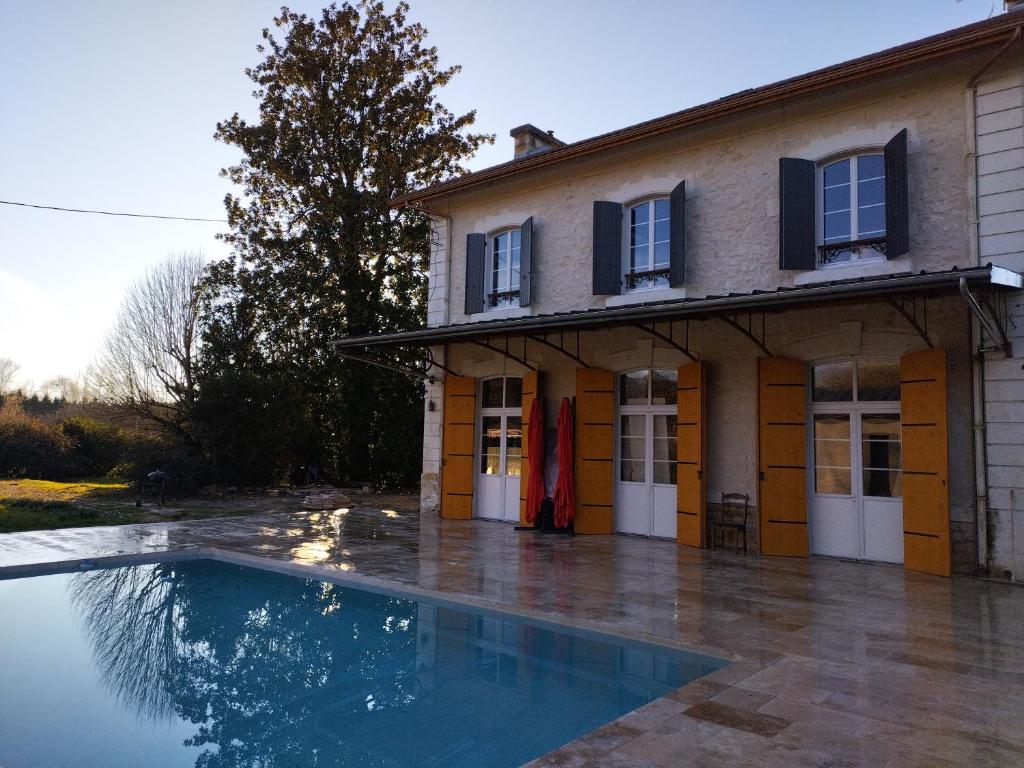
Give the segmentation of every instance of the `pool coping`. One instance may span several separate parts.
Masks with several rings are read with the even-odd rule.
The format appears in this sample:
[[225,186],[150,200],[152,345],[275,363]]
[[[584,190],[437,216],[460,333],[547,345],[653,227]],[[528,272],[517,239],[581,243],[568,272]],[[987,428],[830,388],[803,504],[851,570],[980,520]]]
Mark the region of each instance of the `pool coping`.
[[606,636],[635,645],[648,646],[697,655],[725,662],[722,667],[672,690],[537,757],[519,767],[543,765],[546,757],[562,750],[586,745],[588,739],[608,729],[630,728],[630,722],[648,710],[660,711],[664,705],[690,701],[692,693],[698,694],[693,701],[706,700],[708,682],[728,684],[738,663],[743,667],[741,678],[751,674],[751,667],[766,667],[773,662],[758,662],[711,647],[670,641],[666,638],[599,621],[561,617],[550,612],[497,602],[461,593],[433,590],[383,578],[309,563],[299,563],[196,544],[187,544],[165,550],[0,566],[0,581],[129,566],[205,559],[303,578],[313,578],[343,586],[408,599],[424,599],[433,603],[454,608],[469,608],[487,613],[523,619],[548,628],[566,629],[583,636]]

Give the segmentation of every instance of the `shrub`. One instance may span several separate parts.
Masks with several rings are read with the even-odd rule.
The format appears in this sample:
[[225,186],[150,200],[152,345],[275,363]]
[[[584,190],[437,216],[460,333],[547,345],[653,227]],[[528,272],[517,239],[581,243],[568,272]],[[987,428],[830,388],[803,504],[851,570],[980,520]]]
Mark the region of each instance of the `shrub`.
[[71,451],[73,443],[57,427],[49,425],[37,417],[27,414],[22,410],[20,402],[14,398],[8,397],[0,409],[0,477],[12,478],[29,477],[47,479],[66,479],[80,475],[81,471]]
[[127,437],[117,426],[84,417],[65,420],[61,425],[62,434],[72,442],[71,451],[78,469],[86,475],[92,477],[98,477],[106,475],[120,462],[126,447]]

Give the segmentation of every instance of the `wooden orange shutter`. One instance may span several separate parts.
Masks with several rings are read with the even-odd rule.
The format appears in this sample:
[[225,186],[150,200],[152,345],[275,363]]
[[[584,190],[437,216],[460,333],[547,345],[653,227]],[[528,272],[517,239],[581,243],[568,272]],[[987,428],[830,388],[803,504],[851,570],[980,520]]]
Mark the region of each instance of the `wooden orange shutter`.
[[521,414],[522,436],[521,443],[522,459],[521,463],[519,519],[521,525],[527,525],[526,512],[526,505],[529,476],[531,471],[529,449],[529,442],[530,416],[534,400],[539,396],[539,372],[532,371],[522,376],[522,391]]
[[944,349],[929,349],[904,355],[900,360],[903,482],[904,560],[906,569],[947,576],[951,573],[948,468],[946,355]]
[[471,519],[473,508],[473,486],[476,382],[475,378],[446,375],[444,381],[444,399],[441,500],[441,517],[447,519]]
[[705,368],[703,362],[692,362],[677,369],[677,543],[695,547],[704,547],[706,497],[705,464]]
[[808,552],[806,480],[806,369],[803,361],[783,358],[758,358],[758,411],[759,419],[758,442],[760,550],[763,554],[806,557]]
[[592,368],[576,368],[575,439],[575,457],[576,507],[575,532],[582,533],[608,534],[613,532],[614,408],[614,373],[608,370]]

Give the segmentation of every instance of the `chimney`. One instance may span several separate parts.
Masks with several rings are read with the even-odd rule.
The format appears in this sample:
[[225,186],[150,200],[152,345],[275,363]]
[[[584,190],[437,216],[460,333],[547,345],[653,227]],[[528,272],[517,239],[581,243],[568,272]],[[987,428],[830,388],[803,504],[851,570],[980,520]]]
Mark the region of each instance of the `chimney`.
[[525,124],[510,130],[510,136],[515,140],[514,159],[519,159],[565,146],[565,143],[555,138],[552,131],[544,131],[531,124]]

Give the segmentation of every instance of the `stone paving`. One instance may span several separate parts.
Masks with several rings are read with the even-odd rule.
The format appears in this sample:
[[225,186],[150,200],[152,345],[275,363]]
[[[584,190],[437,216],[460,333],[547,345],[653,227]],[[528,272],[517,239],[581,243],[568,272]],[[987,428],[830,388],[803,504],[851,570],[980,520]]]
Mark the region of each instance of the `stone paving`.
[[543,537],[501,523],[444,521],[396,511],[359,509],[0,535],[0,575],[41,563],[175,551],[208,551],[243,562],[257,557],[276,568],[397,586],[409,592],[434,594],[729,658],[734,663],[645,706],[537,760],[530,766],[830,766],[1024,766],[1024,588],[976,580],[940,578],[904,572],[903,568],[814,558],[801,560],[691,550],[666,542],[619,536]]

